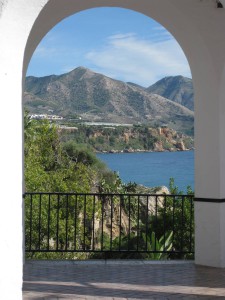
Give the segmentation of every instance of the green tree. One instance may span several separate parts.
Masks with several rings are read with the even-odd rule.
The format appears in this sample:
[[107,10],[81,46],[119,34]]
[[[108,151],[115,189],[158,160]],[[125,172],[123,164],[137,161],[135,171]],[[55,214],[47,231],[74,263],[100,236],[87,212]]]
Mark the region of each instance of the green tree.
[[25,125],[24,132],[25,142],[24,146],[25,162],[25,183],[26,191],[33,192],[37,191],[40,192],[66,192],[70,191],[79,192],[90,192],[93,182],[93,180],[96,176],[95,171],[90,168],[90,160],[88,164],[86,159],[93,160],[95,159],[88,153],[84,155],[85,151],[80,151],[78,155],[82,156],[75,161],[65,150],[62,145],[59,138],[57,126],[46,121],[34,120],[30,120],[28,115],[25,115]]

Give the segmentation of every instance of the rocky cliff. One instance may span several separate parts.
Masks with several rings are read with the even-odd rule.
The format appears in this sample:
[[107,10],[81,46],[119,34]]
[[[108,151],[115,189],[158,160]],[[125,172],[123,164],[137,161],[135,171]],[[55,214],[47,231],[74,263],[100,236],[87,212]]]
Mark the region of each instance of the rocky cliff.
[[193,138],[184,134],[167,127],[151,127],[138,125],[140,126],[120,127],[90,126],[78,126],[75,131],[68,128],[61,128],[60,131],[62,138],[66,140],[72,140],[77,143],[81,142],[90,145],[96,152],[109,152],[113,153],[118,152],[125,152],[156,151],[160,152],[165,151],[182,151],[194,149],[194,142]]

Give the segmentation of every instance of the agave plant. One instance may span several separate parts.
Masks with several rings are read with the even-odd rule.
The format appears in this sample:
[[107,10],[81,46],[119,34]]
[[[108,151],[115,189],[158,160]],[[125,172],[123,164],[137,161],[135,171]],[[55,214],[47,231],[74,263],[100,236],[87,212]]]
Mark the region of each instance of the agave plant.
[[[158,239],[156,237],[155,232],[152,232],[150,236],[145,234],[146,233],[142,233],[143,240],[145,240],[147,244],[147,249],[148,251],[152,251],[152,253],[149,253],[148,258],[156,260],[165,259],[169,258],[168,257],[168,252],[172,250],[173,244],[172,240],[173,238],[173,231],[168,231],[162,236]],[[153,252],[156,251],[155,253]]]

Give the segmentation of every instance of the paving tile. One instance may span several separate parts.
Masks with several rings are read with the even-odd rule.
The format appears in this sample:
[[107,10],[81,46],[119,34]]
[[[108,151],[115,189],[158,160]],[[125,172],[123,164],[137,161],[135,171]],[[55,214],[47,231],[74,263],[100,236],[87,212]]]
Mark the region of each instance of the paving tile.
[[160,262],[152,261],[128,261],[95,261],[82,262],[58,261],[29,261],[25,264],[24,271],[23,300],[35,300],[39,299],[52,300],[58,299],[67,300],[139,300],[144,299],[148,300],[175,299],[193,300],[198,299],[209,300],[220,299],[225,299],[225,269],[209,268],[196,266],[191,262],[186,261]]

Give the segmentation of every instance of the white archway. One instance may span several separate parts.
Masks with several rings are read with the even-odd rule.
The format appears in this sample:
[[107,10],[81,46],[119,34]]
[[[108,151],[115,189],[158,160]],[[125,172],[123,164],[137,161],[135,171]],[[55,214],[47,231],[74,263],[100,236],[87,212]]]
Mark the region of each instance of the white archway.
[[[220,40],[222,48],[225,46],[222,38],[223,34],[218,29],[223,27],[218,26],[220,21],[219,18],[224,22],[224,11],[217,10],[212,1],[206,0],[200,2],[195,0],[191,0],[187,3],[184,1],[177,2],[177,0],[165,1],[161,1],[153,0],[146,5],[145,1],[127,1],[111,0],[107,5],[105,0],[85,1],[79,4],[67,0],[62,2],[50,0],[43,8],[35,21],[30,33],[25,50],[23,72],[25,74],[27,66],[34,51],[37,46],[46,33],[61,20],[75,13],[85,9],[104,6],[128,8],[146,15],[156,20],[172,33],[182,48],[189,62],[192,73],[195,90],[195,99],[196,125],[198,122],[198,111],[201,111],[201,102],[205,99],[211,94],[210,99],[215,98],[215,89],[218,93],[217,76],[217,72],[216,67],[221,67],[220,63],[216,62],[225,59],[224,54],[219,50],[221,45],[217,44],[216,50],[210,39],[213,37],[216,41]],[[215,179],[216,171],[214,174],[212,166],[204,172],[209,176],[208,184],[203,183],[205,194],[209,197],[210,193],[215,194],[212,189],[212,179]],[[216,23],[212,22],[207,32],[205,27],[206,15],[202,14],[203,9],[205,13],[218,19]],[[190,22],[190,15],[194,20],[196,22]],[[212,112],[213,110],[210,106],[208,111]],[[215,37],[215,32],[217,32],[218,37]],[[197,185],[197,195],[199,185]],[[206,85],[205,82],[211,83]],[[217,199],[221,196],[218,194]],[[199,139],[196,137],[197,143]],[[224,189],[224,197],[225,195],[225,187]],[[221,39],[218,38],[221,34]],[[196,136],[198,132],[196,129]]]
[[1,129],[1,136],[4,146],[0,150],[0,163],[3,176],[2,181],[1,202],[2,216],[0,220],[1,241],[4,246],[2,251],[0,276],[1,294],[4,299],[21,299],[22,271],[22,157],[22,109],[21,105],[22,87],[27,66],[34,50],[44,35],[55,25],[64,18],[81,10],[102,6],[127,8],[144,14],[156,20],[171,32],[183,49],[188,59],[192,73],[195,90],[195,139],[196,143],[195,186],[195,193],[198,200],[195,204],[196,236],[196,263],[210,266],[225,267],[225,129],[225,41],[223,29],[225,28],[225,9],[217,9],[216,0],[150,0],[86,0],[80,1],[62,0],[1,0],[0,5],[0,66],[1,97],[4,109],[0,119]]

